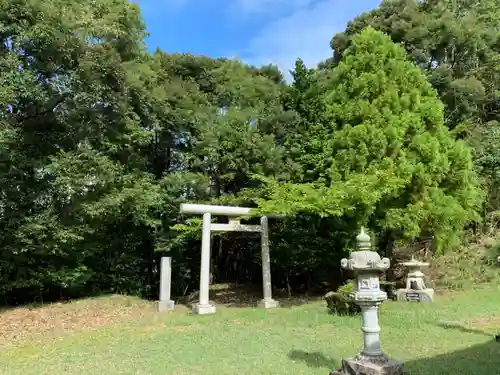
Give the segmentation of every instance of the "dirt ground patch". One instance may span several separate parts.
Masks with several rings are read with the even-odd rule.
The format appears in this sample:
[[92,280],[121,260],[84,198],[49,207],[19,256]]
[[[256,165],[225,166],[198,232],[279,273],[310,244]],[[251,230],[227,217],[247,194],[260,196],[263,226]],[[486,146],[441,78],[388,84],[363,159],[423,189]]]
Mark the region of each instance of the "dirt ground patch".
[[138,318],[148,314],[153,314],[154,310],[153,304],[136,298],[121,296],[108,296],[100,298],[80,300],[64,303],[56,303],[36,307],[28,306],[6,309],[0,312],[0,345],[4,345],[30,339],[40,335],[49,333],[60,334],[73,331],[99,328],[125,319]]
[[500,316],[492,316],[490,317],[483,317],[471,320],[470,325],[472,328],[485,329],[497,328],[500,329]]
[[[0,346],[12,344],[19,344],[43,336],[56,336],[76,331],[97,329],[113,324],[140,319],[146,315],[151,326],[142,328],[146,331],[162,323],[160,316],[156,313],[155,304],[138,298],[115,295],[89,299],[77,300],[65,303],[56,303],[39,306],[26,306],[14,308],[0,309]],[[210,297],[220,307],[244,307],[255,306],[262,297],[262,291],[260,287],[232,284],[218,284],[210,286]],[[289,298],[281,293],[277,292],[275,298],[279,299],[281,306],[286,307],[299,306],[321,297],[301,297]],[[198,292],[176,302],[176,311],[182,311],[198,301]],[[178,331],[201,329],[191,325],[173,328]],[[235,322],[235,324],[246,324],[243,322]]]
[[[214,301],[217,305],[221,305],[227,307],[240,307],[244,308],[256,306],[262,298],[263,292],[260,286],[229,283],[210,285],[210,300]],[[314,301],[323,299],[323,294],[308,296],[300,296],[289,297],[285,291],[273,291],[273,297],[280,301],[280,305],[288,307],[295,306],[299,306]],[[191,306],[198,302],[199,293],[197,290],[179,301],[187,306]]]

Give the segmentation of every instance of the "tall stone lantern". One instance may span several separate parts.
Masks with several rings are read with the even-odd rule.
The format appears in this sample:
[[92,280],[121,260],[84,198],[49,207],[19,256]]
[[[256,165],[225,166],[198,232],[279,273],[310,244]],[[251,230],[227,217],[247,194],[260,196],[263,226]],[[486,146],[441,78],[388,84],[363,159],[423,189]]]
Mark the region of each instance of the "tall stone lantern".
[[342,259],[341,264],[342,268],[353,272],[357,279],[356,287],[352,296],[356,304],[361,307],[363,322],[361,330],[363,334],[364,344],[363,350],[355,357],[342,360],[342,369],[330,373],[330,375],[374,375],[378,374],[397,375],[403,374],[403,362],[389,359],[382,351],[380,339],[380,329],[378,319],[378,309],[380,304],[387,299],[387,294],[380,289],[380,274],[389,268],[391,261],[387,258],[381,258],[379,254],[371,250],[371,240],[362,227],[360,234],[356,238],[359,250],[351,253],[349,259]]

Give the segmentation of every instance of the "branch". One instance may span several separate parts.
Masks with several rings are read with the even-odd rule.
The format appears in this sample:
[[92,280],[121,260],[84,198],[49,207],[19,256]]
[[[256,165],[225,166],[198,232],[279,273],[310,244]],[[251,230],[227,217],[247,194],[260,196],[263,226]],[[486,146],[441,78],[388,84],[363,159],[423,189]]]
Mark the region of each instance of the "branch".
[[45,115],[54,111],[55,108],[59,105],[63,103],[66,98],[71,94],[67,93],[66,93],[59,96],[59,97],[52,101],[52,104],[47,108],[41,111],[37,112],[32,115],[25,116],[17,119],[18,124],[37,117]]

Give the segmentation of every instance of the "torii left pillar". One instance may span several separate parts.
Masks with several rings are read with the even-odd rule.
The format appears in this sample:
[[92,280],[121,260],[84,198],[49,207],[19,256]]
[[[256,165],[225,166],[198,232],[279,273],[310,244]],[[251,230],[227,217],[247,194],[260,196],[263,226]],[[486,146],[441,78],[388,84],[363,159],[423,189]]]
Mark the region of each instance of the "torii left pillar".
[[199,295],[199,302],[193,307],[193,313],[201,315],[212,314],[216,312],[216,306],[214,302],[209,301],[210,268],[211,237],[211,213],[204,213],[203,216],[202,237],[201,254],[200,284]]

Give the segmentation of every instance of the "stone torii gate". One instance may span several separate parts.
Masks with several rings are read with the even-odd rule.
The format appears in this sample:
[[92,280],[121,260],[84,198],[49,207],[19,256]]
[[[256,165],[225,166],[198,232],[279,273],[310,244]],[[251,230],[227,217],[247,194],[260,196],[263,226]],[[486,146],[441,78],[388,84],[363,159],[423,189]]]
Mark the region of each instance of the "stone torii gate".
[[[191,214],[203,214],[203,219],[202,234],[200,279],[199,302],[193,308],[194,314],[213,314],[216,310],[215,304],[209,300],[210,266],[211,238],[211,232],[225,232],[229,231],[250,232],[261,232],[262,273],[263,281],[263,298],[258,305],[263,308],[273,308],[278,307],[279,303],[272,298],[272,291],[270,261],[268,230],[268,216],[263,216],[260,220],[260,225],[249,225],[241,224],[237,217],[250,216],[252,208],[196,204],[181,204],[180,209],[180,213]],[[228,216],[229,220],[228,224],[211,223],[211,215]]]

